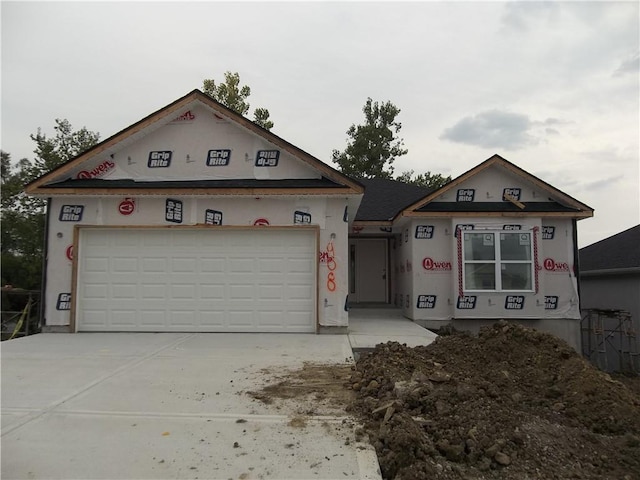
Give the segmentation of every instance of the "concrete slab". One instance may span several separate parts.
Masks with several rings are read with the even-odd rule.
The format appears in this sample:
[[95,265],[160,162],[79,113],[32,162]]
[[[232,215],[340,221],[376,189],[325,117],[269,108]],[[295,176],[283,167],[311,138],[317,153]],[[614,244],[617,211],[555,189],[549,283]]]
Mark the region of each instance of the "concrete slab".
[[188,336],[184,334],[83,334],[77,335],[55,334],[41,334],[2,342],[2,407],[45,408],[77,394],[81,389],[89,387],[129,364],[138,361],[175,342],[184,341]]
[[176,478],[228,478],[239,479],[276,478],[280,479],[343,478],[360,478],[357,450],[345,442],[340,422],[311,421],[301,428],[291,426],[288,417],[251,417],[244,423],[235,423],[240,417],[167,416],[87,414],[77,413],[54,413],[44,416],[3,438],[3,478],[37,478],[60,479],[117,478],[155,479]]
[[113,478],[241,478],[245,479],[270,478],[294,479],[315,478],[380,478],[376,456],[371,447],[354,442],[354,424],[343,411],[317,411],[300,421],[296,410],[279,404],[277,411],[245,394],[266,384],[272,372],[300,367],[304,362],[339,363],[352,362],[352,352],[347,335],[249,334],[42,334],[2,343],[2,478]]
[[429,344],[437,338],[436,334],[424,328],[403,316],[401,310],[390,308],[352,308],[349,313],[349,330],[348,334],[351,345],[353,349],[374,348],[377,344],[393,341],[412,347]]

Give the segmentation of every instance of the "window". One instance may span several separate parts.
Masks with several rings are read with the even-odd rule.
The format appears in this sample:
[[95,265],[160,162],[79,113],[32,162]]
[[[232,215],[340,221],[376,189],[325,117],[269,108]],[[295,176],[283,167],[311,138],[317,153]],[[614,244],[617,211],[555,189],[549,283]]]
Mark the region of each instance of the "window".
[[475,232],[463,232],[463,283],[465,291],[533,291],[532,233],[528,232]]

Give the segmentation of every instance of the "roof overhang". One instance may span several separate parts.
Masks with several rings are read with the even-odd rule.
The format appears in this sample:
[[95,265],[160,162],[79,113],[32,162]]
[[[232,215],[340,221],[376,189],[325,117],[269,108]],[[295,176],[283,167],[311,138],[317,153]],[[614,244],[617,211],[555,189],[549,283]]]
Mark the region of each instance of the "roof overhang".
[[[84,162],[98,155],[108,154],[115,151],[124,144],[130,143],[142,137],[152,131],[168,123],[181,113],[197,104],[203,105],[211,110],[218,116],[223,119],[229,120],[249,132],[263,138],[320,172],[325,177],[343,186],[347,194],[364,194],[364,186],[355,180],[345,175],[304,151],[219,103],[199,90],[196,89],[179,99],[164,107],[125,129],[119,132],[65,163],[26,185],[25,190],[26,194],[43,196],[56,195],[76,195],[80,194],[87,195],[89,191],[76,192],[72,189],[51,189],[48,184],[70,172]],[[121,195],[123,192],[116,189],[98,189],[91,193]],[[223,192],[216,190],[216,194],[238,194],[229,192]],[[257,194],[255,190],[245,194]],[[200,192],[200,194],[212,194],[209,192]],[[265,195],[270,193],[259,191]],[[314,194],[328,194],[316,192]],[[172,190],[172,194],[178,193]]]
[[405,212],[401,212],[401,217],[414,218],[441,217],[476,217],[480,216],[485,217],[560,217],[581,219],[585,218],[589,218],[593,216],[593,211],[585,212],[564,212],[551,211],[539,212],[533,211],[529,212],[515,211],[490,212],[478,211],[465,211],[435,212]]
[[[484,162],[464,173],[452,181],[416,202],[406,208],[396,216],[415,217],[448,216],[475,216],[480,215],[489,216],[562,216],[580,219],[592,217],[594,212],[592,208],[570,196],[508,161],[499,155],[495,154]],[[507,212],[457,212],[415,212],[420,208],[431,202],[443,194],[453,189],[470,178],[495,165],[498,166],[546,191],[559,203],[574,210],[574,212]]]
[[39,197],[62,196],[164,196],[169,195],[192,196],[339,196],[343,197],[350,196],[358,196],[362,195],[349,188],[319,188],[315,189],[290,187],[277,189],[271,188],[203,188],[199,189],[179,188],[154,189],[114,188],[75,189],[71,188],[44,188],[39,189],[32,195]]

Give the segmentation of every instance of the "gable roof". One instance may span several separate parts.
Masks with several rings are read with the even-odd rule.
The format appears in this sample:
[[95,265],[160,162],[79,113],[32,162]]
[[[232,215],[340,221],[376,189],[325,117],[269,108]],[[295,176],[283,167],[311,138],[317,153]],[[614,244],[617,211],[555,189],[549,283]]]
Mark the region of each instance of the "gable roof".
[[581,272],[601,270],[626,269],[635,269],[640,268],[640,224],[617,234],[590,245],[579,250],[580,268]]
[[[197,104],[201,104],[213,110],[215,114],[229,121],[275,145],[316,170],[327,180],[334,185],[332,189],[321,193],[362,194],[364,189],[360,183],[326,164],[304,151],[221,104],[199,90],[196,89],[103,141],[26,185],[25,193],[36,195],[59,194],[87,194],[86,181],[67,180],[56,185],[56,179],[77,167],[87,160],[101,154],[107,155],[112,152],[123,142],[132,142],[144,136],[172,120],[177,116]],[[198,193],[238,194],[237,188],[250,188],[252,194],[258,193],[263,194],[277,193],[282,191],[273,188],[269,188],[258,180],[254,186],[236,187],[234,191],[227,192],[224,187],[212,185]],[[91,193],[100,194],[117,194],[118,184],[103,182],[95,182]],[[291,193],[320,193],[308,191],[309,186],[303,187],[288,186],[286,190],[292,189]],[[187,194],[192,189],[185,184],[183,193]],[[144,185],[136,183],[135,187],[139,190],[144,190]]]
[[389,222],[408,205],[414,203],[429,194],[434,189],[408,184],[400,181],[377,178],[357,180],[365,186],[365,193],[355,218],[355,222]]
[[[408,216],[420,216],[426,214],[432,215],[436,212],[449,213],[449,212],[473,214],[479,212],[487,213],[492,212],[501,213],[506,211],[514,214],[543,213],[550,212],[577,218],[585,218],[593,216],[593,209],[508,161],[499,155],[495,154],[480,164],[464,173],[439,189],[432,192],[425,197],[408,206],[397,215]],[[498,166],[546,191],[554,199],[550,202],[530,202],[522,208],[513,208],[514,204],[507,202],[491,202],[493,206],[479,204],[482,202],[463,202],[459,205],[454,202],[447,202],[450,210],[444,210],[447,205],[437,206],[431,202],[476,175],[493,166]],[[532,203],[541,204],[533,206]]]

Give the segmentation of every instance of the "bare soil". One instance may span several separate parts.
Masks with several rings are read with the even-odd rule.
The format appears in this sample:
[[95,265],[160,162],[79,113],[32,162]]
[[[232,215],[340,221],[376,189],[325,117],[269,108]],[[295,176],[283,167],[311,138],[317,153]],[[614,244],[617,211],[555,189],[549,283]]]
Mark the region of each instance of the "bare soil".
[[301,368],[294,370],[275,371],[270,369],[264,369],[260,372],[264,378],[268,378],[268,383],[259,390],[246,392],[252,397],[266,404],[272,405],[279,410],[285,403],[290,411],[293,404],[295,415],[328,415],[344,413],[345,408],[355,400],[355,393],[350,387],[350,381],[353,370],[353,364],[329,364],[305,362]]
[[[594,368],[563,341],[551,335],[506,322],[499,322],[482,330],[478,336],[459,333],[440,337],[430,346],[411,348],[395,343],[383,344],[359,360],[352,376],[352,388],[359,394],[349,410],[361,419],[378,455],[384,479],[610,479],[640,480],[640,398],[638,392]],[[633,387],[640,384],[636,378],[623,379]]]
[[410,348],[393,342],[378,345],[373,352],[363,355],[354,366],[306,364],[300,370],[278,373],[264,371],[274,378],[261,390],[248,393],[258,400],[278,407],[283,402],[295,405],[293,423],[304,423],[304,415],[318,415],[347,410],[362,426],[355,439],[367,438],[376,449],[383,477],[392,480],[441,479],[499,479],[516,480],[539,479],[605,479],[640,480],[640,377],[611,377],[592,366],[563,341],[551,335],[513,324],[499,322],[482,330],[478,336],[460,333],[440,337],[430,346]]

